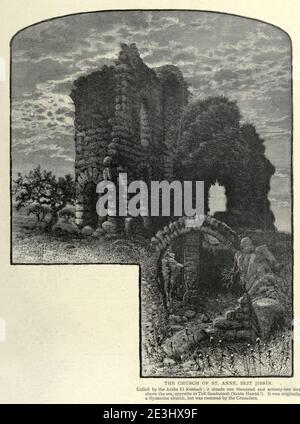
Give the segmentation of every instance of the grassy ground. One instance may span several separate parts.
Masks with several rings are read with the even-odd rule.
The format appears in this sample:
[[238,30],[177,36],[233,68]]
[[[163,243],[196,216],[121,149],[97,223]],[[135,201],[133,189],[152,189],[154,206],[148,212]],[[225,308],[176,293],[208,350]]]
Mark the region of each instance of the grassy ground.
[[106,240],[104,237],[100,238],[86,237],[79,239],[75,237],[62,238],[56,237],[50,233],[46,233],[41,229],[36,228],[35,219],[27,216],[24,210],[13,215],[13,229],[12,233],[13,259],[13,263],[116,263],[148,263],[150,255],[150,242],[142,238],[137,238],[129,241],[117,240]]
[[[103,237],[99,238],[87,237],[79,239],[75,238],[59,238],[36,228],[35,221],[23,211],[13,214],[13,227],[12,238],[14,263],[122,263],[141,264],[143,276],[149,279],[149,284],[153,283],[152,279],[155,272],[155,256],[148,239],[138,238],[130,240],[108,240]],[[212,344],[201,347],[186,357],[172,364],[166,364],[158,349],[156,358],[151,358],[143,364],[143,375],[168,376],[241,376],[264,376],[291,375],[291,337],[288,327],[266,344],[221,346],[215,340]],[[292,257],[291,238],[290,234],[272,232],[252,231],[240,233],[241,236],[250,236],[253,240],[255,245],[266,244],[282,265],[280,273],[286,295],[287,309],[290,313],[286,321],[291,323],[292,299],[291,293],[292,285]],[[203,311],[212,317],[231,306],[235,300],[231,293],[218,295],[214,294],[206,296],[203,302]]]
[[215,377],[230,376],[234,377],[241,376],[247,377],[258,376],[264,377],[271,376],[291,376],[292,372],[292,335],[290,331],[285,330],[275,335],[269,342],[263,342],[258,339],[253,345],[245,344],[230,344],[226,345],[218,340],[213,340],[197,348],[194,352],[180,360],[168,362],[158,352],[156,361],[146,361],[143,367],[143,376],[150,376],[177,377]]

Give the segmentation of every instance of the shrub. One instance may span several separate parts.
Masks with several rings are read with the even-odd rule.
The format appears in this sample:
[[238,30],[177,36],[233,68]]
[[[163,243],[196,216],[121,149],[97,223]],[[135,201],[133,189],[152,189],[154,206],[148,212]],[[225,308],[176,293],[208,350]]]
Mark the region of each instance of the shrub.
[[28,175],[23,175],[19,172],[17,179],[13,181],[13,194],[15,198],[15,205],[17,210],[23,207],[29,207],[29,213],[36,215],[38,222],[45,219],[45,216],[51,213],[51,221],[48,225],[49,229],[58,218],[58,212],[64,208],[69,204],[73,204],[75,195],[75,182],[71,175],[67,175],[63,177],[58,178],[50,172],[42,169],[39,165],[38,167],[30,171]]

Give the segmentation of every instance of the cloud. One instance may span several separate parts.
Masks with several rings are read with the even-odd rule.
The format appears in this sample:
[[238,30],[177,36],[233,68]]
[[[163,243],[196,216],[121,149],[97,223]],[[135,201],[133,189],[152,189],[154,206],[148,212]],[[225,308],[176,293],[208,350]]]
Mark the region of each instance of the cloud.
[[57,170],[72,170],[74,155],[74,106],[69,96],[73,81],[80,76],[100,68],[104,64],[112,64],[117,55],[120,42],[135,42],[145,63],[152,67],[169,63],[179,66],[190,87],[195,99],[213,95],[223,94],[238,101],[243,117],[243,122],[252,121],[265,141],[267,155],[274,164],[282,169],[289,168],[290,119],[291,113],[290,82],[290,43],[286,34],[271,26],[244,18],[239,18],[228,15],[200,12],[177,11],[145,12],[111,12],[76,15],[39,24],[23,31],[14,38],[12,45],[13,150],[15,165],[21,167],[38,161]]
[[56,115],[71,115],[73,114],[71,110],[69,110],[71,109],[64,106],[63,107],[59,107],[56,111]]
[[194,62],[196,58],[195,55],[195,51],[191,50],[186,50],[175,54],[172,59],[176,62],[188,62],[192,63]]

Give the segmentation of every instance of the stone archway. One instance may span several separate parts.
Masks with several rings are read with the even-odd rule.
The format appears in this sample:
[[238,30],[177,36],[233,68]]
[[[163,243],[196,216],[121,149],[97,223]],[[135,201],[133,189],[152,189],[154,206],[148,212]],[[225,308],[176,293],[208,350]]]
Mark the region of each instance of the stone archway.
[[198,232],[212,236],[234,253],[239,247],[240,240],[238,234],[226,224],[214,218],[205,215],[205,216],[198,216],[198,225],[192,226],[190,217],[181,217],[177,220],[171,222],[161,230],[160,229],[151,240],[152,244],[161,257],[173,241],[180,236],[184,234],[188,234]]
[[[196,272],[202,241],[197,235],[207,235],[214,238],[227,249],[231,252],[233,264],[239,251],[241,240],[237,233],[226,224],[207,215],[198,217],[198,226],[191,226],[191,220],[187,217],[182,217],[175,221],[171,222],[156,234],[152,239],[152,245],[155,246],[157,253],[157,272],[156,281],[160,290],[165,308],[165,312],[170,319],[175,312],[170,305],[168,295],[168,291],[173,289],[172,284],[172,265],[174,265],[175,273],[177,268],[183,265],[187,267],[187,271],[189,275]],[[260,329],[256,314],[253,308],[251,299],[246,291],[241,298],[236,300],[237,303],[235,309],[228,309],[224,317],[216,317],[211,324],[206,324],[205,331],[206,337],[213,334],[223,340],[232,341],[254,341],[260,334]],[[188,243],[191,247],[189,256],[184,264],[178,264],[173,256],[168,257],[169,274],[166,279],[166,274],[164,270],[164,261],[165,255],[170,255],[169,248],[183,236],[186,238]],[[176,343],[178,348],[185,350],[186,330],[182,329],[175,325],[174,327],[176,335],[168,339],[164,346],[168,354],[168,343],[171,342],[172,348],[176,350]],[[197,307],[190,304],[185,305],[190,313],[196,314]],[[202,328],[202,324],[199,324],[199,329],[195,328],[196,332]]]
[[[152,239],[152,245],[155,246],[158,253],[157,268],[157,280],[163,294],[165,301],[166,309],[171,309],[173,291],[175,283],[174,279],[178,278],[173,276],[179,271],[178,268],[183,267],[183,272],[181,272],[181,287],[184,291],[183,295],[183,299],[192,303],[199,298],[199,292],[203,291],[203,275],[207,267],[207,259],[205,259],[205,250],[203,247],[204,240],[212,239],[217,241],[225,250],[230,252],[229,262],[233,264],[234,260],[234,256],[239,246],[239,238],[236,232],[231,229],[228,225],[209,216],[202,216],[198,215],[192,219],[187,217],[182,217],[175,221],[171,222],[156,234]],[[177,240],[180,248],[176,247],[176,253],[171,251]]]
[[89,167],[77,175],[76,180],[76,193],[75,216],[76,224],[80,227],[87,225],[97,226],[96,206],[97,196],[96,191],[96,187],[98,183],[102,178],[102,171],[96,168]]
[[[191,254],[187,263],[188,267],[196,266],[199,259],[198,251],[201,249],[200,242],[197,246],[195,235],[200,234],[208,235],[215,238],[224,246],[231,251],[234,257],[232,271],[237,271],[238,283],[241,289],[242,296],[238,299],[235,308],[233,304],[222,316],[216,316],[211,325],[205,329],[206,333],[211,335],[215,334],[222,339],[235,342],[255,341],[257,337],[268,338],[274,329],[282,326],[286,309],[281,277],[277,272],[280,266],[266,245],[260,245],[255,247],[249,237],[240,238],[230,227],[217,219],[206,216],[199,216],[198,226],[190,226],[189,218],[182,217],[166,226],[152,238],[152,243],[155,247],[158,255],[157,262],[157,273],[156,280],[164,301],[166,314],[170,317],[173,312],[169,307],[167,290],[172,290],[172,267],[176,270],[176,266],[182,266],[169,254],[169,249],[175,241],[184,235],[192,245]],[[163,273],[164,260],[167,254],[167,265],[170,270],[169,274]]]

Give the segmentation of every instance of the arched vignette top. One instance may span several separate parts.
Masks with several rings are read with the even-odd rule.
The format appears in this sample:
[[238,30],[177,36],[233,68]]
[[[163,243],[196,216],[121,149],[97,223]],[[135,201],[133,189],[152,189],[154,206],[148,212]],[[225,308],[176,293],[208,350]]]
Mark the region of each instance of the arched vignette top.
[[241,15],[234,13],[230,13],[222,11],[209,10],[205,9],[180,9],[173,8],[157,9],[153,8],[151,9],[145,8],[140,9],[127,9],[87,10],[87,11],[71,13],[63,15],[57,16],[52,17],[35,22],[22,28],[15,33],[10,40],[10,47],[14,39],[18,34],[27,29],[42,23],[56,20],[68,17],[100,13],[128,12],[193,12],[208,13],[218,15],[223,15],[233,17],[240,18],[269,25],[285,34],[289,40],[291,45],[291,51],[292,49],[292,40],[288,32],[279,26],[261,19],[255,18],[248,16]]

